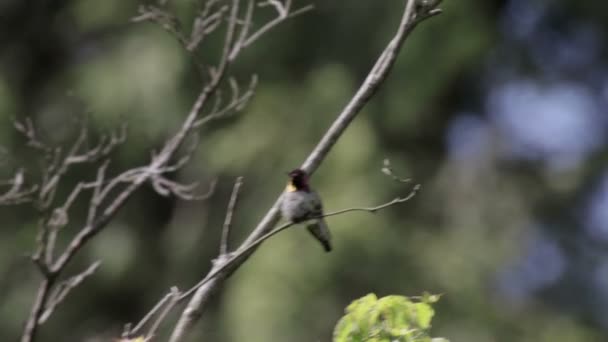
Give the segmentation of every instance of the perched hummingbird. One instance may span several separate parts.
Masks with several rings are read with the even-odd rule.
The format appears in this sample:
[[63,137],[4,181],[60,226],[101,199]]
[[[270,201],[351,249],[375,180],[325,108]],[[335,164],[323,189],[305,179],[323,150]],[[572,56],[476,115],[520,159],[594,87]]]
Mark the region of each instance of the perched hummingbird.
[[288,173],[290,179],[283,195],[281,206],[281,213],[284,218],[295,223],[306,221],[306,226],[308,230],[315,238],[321,242],[326,252],[329,252],[333,249],[330,242],[331,238],[330,232],[324,219],[318,216],[323,216],[323,210],[321,200],[317,193],[309,187],[308,176],[306,172],[300,169],[296,169]]

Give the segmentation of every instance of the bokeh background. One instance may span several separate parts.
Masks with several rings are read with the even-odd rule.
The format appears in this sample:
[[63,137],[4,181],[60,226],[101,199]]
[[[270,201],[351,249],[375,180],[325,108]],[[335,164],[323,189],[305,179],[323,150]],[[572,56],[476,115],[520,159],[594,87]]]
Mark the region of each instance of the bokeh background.
[[[444,14],[420,25],[406,43],[391,76],[338,143],[312,179],[328,210],[381,203],[408,192],[409,185],[395,183],[380,172],[383,158],[389,158],[396,172],[424,186],[412,201],[375,214],[355,213],[329,218],[336,250],[326,255],[304,229],[291,229],[268,241],[216,294],[192,341],[329,341],[333,327],[350,301],[368,293],[417,295],[425,291],[443,294],[434,323],[435,334],[458,342],[527,341],[543,342],[606,341],[608,337],[608,71],[605,41],[608,30],[608,4],[600,1],[546,0],[462,0],[443,3]],[[283,188],[286,171],[300,164],[356,89],[396,27],[404,1],[312,1],[317,10],[285,23],[246,51],[232,73],[243,82],[254,72],[261,78],[257,94],[247,110],[203,128],[195,159],[174,177],[181,181],[219,182],[217,191],[209,201],[188,203],[158,196],[148,186],[137,193],[106,230],[92,241],[69,268],[74,273],[98,258],[104,262],[98,272],[72,293],[40,331],[40,341],[103,341],[119,335],[123,324],[138,320],[173,284],[185,290],[205,273],[217,252],[221,224],[234,178],[243,175],[245,183],[234,227],[231,246],[236,246],[253,228]],[[36,155],[13,129],[11,120],[32,117],[48,141],[61,144],[72,136],[78,118],[86,114],[97,131],[115,128],[123,121],[130,122],[129,141],[113,155],[112,173],[146,163],[150,153],[179,125],[201,86],[189,57],[168,34],[153,24],[130,24],[139,3],[133,0],[75,0],[41,1],[3,0],[0,4],[0,139],[4,177],[23,164],[32,178],[36,175]],[[38,216],[28,205],[0,210],[0,341],[16,340],[30,308],[40,276],[25,255],[34,249]],[[192,18],[197,7],[195,0],[174,0],[174,5],[181,18]],[[65,178],[65,189],[80,179],[94,177],[93,167],[76,169]],[[61,236],[68,237],[78,229],[76,217]],[[198,57],[208,59],[215,51],[202,49]]]

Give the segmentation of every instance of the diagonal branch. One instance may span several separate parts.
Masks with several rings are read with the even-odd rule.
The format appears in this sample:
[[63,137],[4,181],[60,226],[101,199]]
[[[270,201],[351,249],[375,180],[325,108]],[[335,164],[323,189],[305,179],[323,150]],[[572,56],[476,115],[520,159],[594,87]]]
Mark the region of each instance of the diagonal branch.
[[235,210],[239,195],[241,187],[243,183],[243,177],[238,177],[235,182],[233,189],[228,206],[224,223],[222,231],[219,256],[223,256],[227,255],[228,249],[228,244],[233,215]]
[[180,293],[177,287],[172,287],[170,293],[169,302],[164,307],[150,328],[147,334],[146,333],[145,341],[150,341],[154,337],[156,332],[160,325],[164,320],[171,310],[178,302],[180,297]]
[[[247,89],[242,93],[235,80],[227,80],[233,95],[231,101],[222,107],[219,90],[227,76],[227,71],[238,55],[238,49],[234,49],[240,36],[246,36],[245,28],[251,25],[251,17],[245,18],[250,22],[242,23],[239,19],[239,7],[241,0],[220,1],[212,0],[205,3],[210,6],[202,13],[193,29],[194,36],[187,37],[178,18],[165,10],[166,0],[160,0],[160,6],[140,6],[140,15],[132,21],[154,21],[174,35],[187,51],[190,42],[193,48],[198,46],[203,37],[215,31],[225,22],[227,27],[223,33],[223,47],[215,66],[207,67],[209,78],[194,101],[181,126],[163,145],[158,154],[153,154],[148,164],[125,171],[114,177],[105,177],[109,159],[98,168],[97,179],[89,183],[79,183],[68,196],[63,206],[52,208],[59,183],[70,167],[75,164],[94,162],[108,155],[113,148],[124,141],[124,130],[116,134],[101,137],[97,146],[91,149],[84,149],[88,136],[85,125],[73,145],[65,154],[61,148],[50,148],[40,140],[31,120],[16,124],[16,128],[27,138],[29,145],[45,152],[48,164],[43,173],[41,185],[36,189],[37,201],[42,211],[51,213],[50,219],[42,220],[37,249],[32,258],[44,276],[21,337],[21,342],[31,342],[35,339],[41,315],[49,316],[52,310],[45,314],[52,304],[51,292],[60,284],[59,279],[68,264],[89,241],[105,228],[136,190],[149,181],[160,195],[173,195],[181,199],[192,200],[208,197],[213,191],[213,182],[209,194],[198,195],[194,191],[195,184],[181,184],[167,178],[166,174],[178,170],[189,161],[196,144],[179,160],[174,160],[187,139],[195,135],[196,129],[210,121],[241,110],[253,95],[257,80],[254,74]],[[64,249],[54,257],[54,249],[56,236],[60,228],[69,222],[68,209],[83,190],[92,191],[86,222],[74,235]],[[217,107],[209,112],[206,108],[215,95]],[[8,193],[14,198],[15,190]],[[154,333],[156,322],[150,334]],[[206,110],[209,114],[201,117]],[[0,197],[1,205],[4,198]]]
[[4,206],[8,205],[19,204],[33,200],[32,196],[39,188],[35,185],[24,189],[24,170],[18,170],[12,180],[4,182],[7,186],[8,185],[12,186],[8,190],[0,195],[0,206]]
[[[129,338],[139,334],[145,324],[146,324],[159,312],[158,316],[154,323],[157,327],[165,317],[170,309],[180,302],[185,300],[204,287],[221,276],[226,277],[231,273],[261,244],[268,239],[294,225],[292,222],[287,222],[260,237],[256,240],[246,246],[242,245],[237,251],[230,253],[224,253],[220,252],[218,259],[214,262],[212,270],[198,283],[185,292],[181,293],[177,296],[174,295],[175,291],[173,289],[154,306],[133,329],[130,324],[126,324],[122,337]],[[420,184],[416,184],[406,196],[397,198],[393,200],[374,207],[361,207],[349,208],[329,213],[316,217],[311,217],[310,220],[334,216],[356,211],[361,211],[373,213],[410,200],[416,195],[420,188]],[[230,202],[236,201],[235,196],[237,186],[241,186],[237,178]],[[177,338],[182,338],[187,331],[183,330]],[[229,204],[228,213],[235,209]],[[191,315],[197,312],[190,312]]]
[[[403,42],[419,22],[413,15],[413,11],[416,0],[407,0],[403,16],[397,31],[395,35],[381,54],[370,72],[361,86],[328,130],[321,140],[307,158],[301,168],[311,175],[317,169],[339,138],[364,106],[371,98],[379,88],[388,75],[395,61]],[[275,203],[245,242],[246,243],[255,240],[273,227],[279,219],[279,212],[280,196]],[[438,10],[433,14],[440,14],[439,9],[435,9]]]
[[[181,299],[187,298],[198,289],[205,285],[215,277],[222,273],[230,270],[241,261],[242,258],[246,258],[251,252],[269,238],[294,225],[292,222],[287,222],[263,235],[248,245],[239,247],[239,249],[231,255],[229,259],[216,269],[211,271],[206,277],[190,289],[182,294],[180,298]],[[315,217],[310,217],[309,220],[328,217],[335,216],[351,212],[360,211],[371,213],[375,213],[379,211],[401,203],[407,202],[415,196],[422,186],[416,184],[410,192],[405,197],[398,197],[388,202],[372,207],[359,207],[347,208]]]
[[314,5],[307,5],[295,10],[291,10],[291,0],[286,0],[284,4],[277,0],[270,0],[258,4],[259,7],[273,6],[277,14],[275,18],[264,25],[247,37],[249,29],[252,24],[251,17],[253,13],[254,0],[249,2],[241,34],[229,56],[229,60],[234,60],[241,50],[246,48],[252,44],[262,36],[275,27],[287,20],[294,17],[305,13],[314,9]]
[[[363,83],[315,148],[308,157],[301,168],[311,174],[318,168],[336,142],[363,107],[377,91],[390,72],[403,43],[418,23],[441,12],[437,7],[440,0],[422,9],[418,14],[415,9],[417,0],[406,0],[404,10],[401,21],[394,36],[379,57]],[[190,301],[182,313],[169,341],[178,342],[189,332],[194,324],[202,314],[202,310],[211,295],[234,270],[244,263],[258,245],[265,240],[260,240],[268,234],[275,234],[273,228],[279,220],[279,208],[281,197],[281,195],[254,230],[242,244],[236,252],[243,251],[238,257],[225,262],[224,264],[216,263],[212,269],[198,286]],[[229,267],[223,265],[230,261]]]
[[143,328],[154,316],[157,312],[161,312],[158,316],[156,322],[160,323],[158,317],[160,317],[166,310],[168,306],[173,306],[172,302],[175,302],[176,293],[178,294],[177,297],[179,297],[179,292],[177,288],[173,287],[147,314],[141,319],[135,327],[131,328],[131,323],[126,324],[121,337],[124,338],[131,338],[138,334]]
[[50,316],[56,307],[58,305],[65,299],[69,292],[79,285],[84,280],[95,272],[101,263],[102,262],[98,261],[92,264],[86,269],[82,272],[74,276],[63,282],[56,287],[55,292],[50,298],[48,303],[44,311],[38,320],[38,324],[43,324]]

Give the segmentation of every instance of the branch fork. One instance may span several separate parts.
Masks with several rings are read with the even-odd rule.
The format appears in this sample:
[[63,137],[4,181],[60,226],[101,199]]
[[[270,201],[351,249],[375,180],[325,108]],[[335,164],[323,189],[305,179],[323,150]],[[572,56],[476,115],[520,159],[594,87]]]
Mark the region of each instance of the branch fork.
[[[212,193],[215,182],[212,183],[210,192],[202,196],[194,194],[195,184],[182,184],[170,179],[167,174],[178,170],[188,162],[196,146],[187,149],[182,157],[175,161],[188,137],[196,137],[196,129],[210,122],[241,110],[253,96],[258,80],[254,74],[244,92],[236,81],[228,76],[228,70],[241,52],[284,21],[311,10],[311,5],[292,10],[292,0],[211,0],[205,2],[198,16],[191,24],[191,31],[186,33],[183,25],[178,18],[166,10],[169,0],[158,0],[158,6],[140,6],[140,15],[132,21],[152,21],[164,28],[188,51],[206,81],[183,121],[182,126],[164,143],[159,153],[152,155],[149,164],[124,171],[112,177],[106,174],[112,151],[126,140],[126,126],[117,132],[101,136],[93,148],[86,148],[89,137],[85,122],[72,146],[64,152],[62,148],[49,146],[43,142],[30,119],[15,123],[15,127],[26,139],[27,145],[43,153],[46,164],[39,184],[30,187],[24,186],[24,172],[19,170],[7,185],[11,186],[0,194],[0,205],[33,202],[45,217],[40,223],[37,247],[32,258],[43,276],[20,342],[34,342],[39,325],[46,321],[72,290],[100,267],[97,261],[83,271],[60,281],[60,277],[68,264],[93,237],[105,228],[136,190],[149,181],[156,193],[165,196],[171,195],[187,200],[206,198]],[[133,329],[126,327],[123,336],[134,337],[155,317],[144,339],[150,341],[170,310],[183,300],[189,299],[171,335],[170,342],[180,342],[193,327],[211,295],[237,268],[241,266],[262,242],[293,224],[287,223],[278,227],[280,196],[245,241],[233,251],[229,251],[229,236],[242,181],[238,178],[235,183],[222,230],[219,254],[211,270],[198,284],[183,293],[174,287]],[[403,42],[416,25],[425,19],[440,13],[438,0],[405,0],[405,7],[401,21],[394,36],[379,57],[366,79],[301,167],[310,174],[314,173],[341,135],[387,77]],[[70,210],[84,192],[91,192],[86,222],[71,239],[67,246],[55,256],[55,243],[57,235],[70,221]],[[92,164],[101,161],[95,179],[78,183],[60,204],[56,198],[58,187],[63,177],[74,165],[88,163]],[[225,27],[223,47],[218,61],[213,65],[203,65],[195,60],[195,53],[208,35],[218,31],[221,27]],[[376,207],[364,208],[351,208],[323,215],[327,217],[351,211],[374,212],[410,199],[420,187],[416,185],[411,193]],[[274,18],[255,29],[253,23],[255,8],[272,8],[276,14]],[[231,93],[229,102],[223,103],[221,88],[226,83]],[[243,11],[239,6],[246,1]]]

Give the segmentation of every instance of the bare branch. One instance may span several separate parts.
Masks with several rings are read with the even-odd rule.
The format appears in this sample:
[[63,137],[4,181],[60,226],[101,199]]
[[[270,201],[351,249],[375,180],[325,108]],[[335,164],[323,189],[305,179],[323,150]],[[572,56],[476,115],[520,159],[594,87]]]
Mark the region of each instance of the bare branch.
[[[199,195],[194,192],[195,184],[185,185],[168,179],[165,174],[177,170],[187,163],[194,150],[196,143],[175,164],[170,164],[188,137],[193,136],[196,128],[212,119],[220,117],[231,111],[240,110],[253,94],[256,78],[252,77],[252,84],[246,93],[241,95],[235,81],[231,82],[232,100],[226,107],[211,112],[206,120],[198,121],[210,97],[214,96],[225,78],[227,70],[232,61],[228,57],[234,43],[238,22],[239,0],[232,0],[227,19],[227,26],[222,52],[216,67],[209,67],[210,78],[198,95],[181,126],[170,139],[166,141],[158,154],[153,155],[148,165],[134,168],[121,173],[106,181],[107,160],[98,170],[97,179],[91,183],[80,183],[68,196],[63,206],[54,211],[50,220],[41,224],[38,249],[32,257],[45,277],[22,336],[22,342],[32,342],[35,336],[38,322],[49,299],[48,293],[53,287],[57,278],[69,263],[87,242],[102,230],[137,189],[148,181],[160,193],[170,193],[180,198],[190,200],[207,198],[212,192],[216,182],[212,182],[210,191],[206,194]],[[81,151],[88,135],[85,125],[71,148],[64,155],[60,149],[44,149],[36,134],[33,124],[28,120],[23,124],[17,124],[17,128],[30,140],[32,145],[45,151],[50,162],[43,175],[43,180],[38,195],[41,209],[46,211],[52,205],[59,182],[71,165],[94,161],[106,156],[117,145],[124,141],[125,134],[119,133],[102,136],[94,148]],[[72,238],[65,249],[54,260],[52,252],[58,228],[68,223],[67,210],[83,190],[94,190],[90,201],[86,223]],[[166,30],[172,33],[186,47],[188,42],[176,17],[158,7],[150,6],[141,6],[139,15],[134,21],[150,20],[158,23]],[[198,24],[204,27],[201,32],[208,34],[219,25],[226,9],[220,9],[221,14],[208,13],[207,22]],[[167,3],[161,0],[161,6]]]
[[102,187],[105,179],[105,174],[110,162],[111,161],[107,160],[97,169],[97,175],[96,180],[93,187],[93,193],[90,201],[87,215],[86,224],[89,227],[93,226],[96,218],[98,210],[101,205],[103,199],[101,196]]
[[[408,0],[405,7],[402,19],[395,35],[383,51],[372,69],[361,86],[334,122],[303,164],[301,168],[311,174],[315,171],[327,155],[338,139],[367,102],[368,102],[388,75],[395,60],[398,52],[403,42],[416,25],[417,21],[412,20],[412,13],[415,0]],[[247,245],[272,229],[279,219],[279,206],[281,198],[279,197],[275,203],[245,242],[243,244]]]
[[[341,135],[364,106],[372,97],[386,78],[391,70],[397,55],[404,41],[417,24],[431,15],[423,15],[417,18],[414,9],[416,0],[407,0],[401,21],[395,35],[378,58],[376,63],[359,89],[303,164],[302,168],[310,174],[314,173]],[[180,342],[202,313],[202,309],[210,296],[235,269],[239,267],[263,240],[276,233],[273,228],[279,219],[279,208],[281,195],[277,200],[258,225],[242,244],[233,257],[221,264],[217,263],[203,280],[196,286],[196,290],[182,314],[170,338],[170,342]],[[432,8],[426,8],[424,13],[440,13]],[[253,41],[257,38],[255,33],[247,39]],[[247,46],[247,41],[242,44]],[[287,227],[279,227],[284,230]]]
[[83,120],[79,135],[66,155],[62,158],[60,149],[47,149],[47,158],[51,161],[45,172],[41,187],[38,196],[38,204],[40,208],[47,209],[52,204],[57,189],[62,178],[68,171],[71,165],[85,163],[92,163],[103,157],[107,156],[119,145],[126,141],[126,133],[127,127],[124,123],[117,132],[110,132],[108,136],[102,135],[97,143],[96,147],[81,152],[83,145],[88,138],[87,120]]
[[154,336],[158,328],[172,309],[179,301],[180,293],[177,287],[172,287],[170,294],[170,299],[167,305],[165,305],[163,309],[154,322],[146,335],[145,341],[149,341]]
[[[202,280],[187,291],[174,298],[174,303],[170,306],[164,306],[172,294],[168,294],[159,301],[138,324],[135,328],[131,330],[126,327],[127,334],[123,334],[123,337],[128,337],[136,335],[150,318],[163,307],[165,315],[174,305],[186,299],[195,294],[189,304],[190,310],[187,307],[179,321],[182,322],[185,316],[191,321],[196,319],[201,314],[200,307],[190,307],[195,298],[202,303],[210,296],[209,285],[216,283],[219,279],[223,279],[229,276],[240,263],[262,243],[273,236],[294,225],[292,222],[288,222],[265,234],[254,241],[247,245],[241,245],[238,250],[232,253],[227,253],[227,248],[225,243],[228,230],[230,226],[230,221],[229,217],[234,211],[240,186],[242,186],[242,177],[239,177],[235,183],[227,213],[226,221],[223,228],[222,247],[219,254],[221,256],[214,262],[212,270]],[[342,214],[354,211],[363,211],[373,213],[407,201],[414,197],[420,186],[416,185],[410,193],[404,197],[400,197],[393,200],[373,207],[349,208],[325,214],[319,217],[311,217],[311,219],[323,218]],[[176,329],[173,333],[170,341],[179,341],[188,330],[176,330],[180,327],[179,322]],[[182,329],[188,329],[189,325],[181,325]],[[201,292],[204,297],[196,298]],[[206,289],[208,290],[199,292],[200,289]],[[156,321],[163,321],[160,317]]]
[[54,294],[49,298],[46,308],[38,320],[38,324],[43,324],[50,316],[55,308],[65,299],[69,292],[85,280],[86,278],[94,273],[101,263],[100,261],[97,261],[92,264],[84,271],[60,283],[55,290]]
[[272,20],[263,25],[263,26],[249,36],[247,36],[249,29],[252,24],[251,18],[253,11],[253,3],[249,1],[249,5],[241,31],[240,37],[238,39],[229,56],[229,60],[233,60],[237,57],[241,50],[246,48],[252,44],[258,39],[269,31],[283,22],[289,19],[312,10],[315,7],[312,5],[308,5],[293,11],[291,11],[291,0],[286,0],[284,4],[277,0],[268,0],[259,4],[260,7],[273,6],[277,12],[277,16]]
[[140,15],[132,18],[131,21],[134,22],[151,21],[156,23],[177,39],[183,46],[188,46],[188,41],[182,31],[180,22],[176,17],[162,8],[150,5],[139,5],[138,11]]
[[279,17],[286,17],[290,6],[291,5],[291,1],[290,0],[286,0],[286,3],[284,4],[277,0],[267,0],[258,4],[259,7],[273,6],[277,12]]
[[217,95],[213,111],[207,115],[199,119],[194,123],[194,127],[197,128],[208,123],[213,120],[219,119],[232,113],[233,112],[237,112],[242,110],[253,96],[257,85],[257,75],[252,75],[247,91],[241,95],[239,93],[239,89],[238,84],[234,81],[230,82],[231,86],[232,96],[231,102],[223,108],[218,108],[221,104],[221,96]]
[[[215,278],[224,274],[248,256],[253,250],[266,240],[284,230],[294,225],[291,221],[280,226],[263,235],[247,245],[241,245],[237,251],[229,255],[229,259],[225,260],[223,263],[216,267],[202,280],[190,289],[182,294],[180,299],[184,299],[193,294],[196,290],[201,288]],[[391,201],[372,207],[358,207],[348,208],[329,213],[316,217],[309,218],[309,220],[334,216],[356,211],[362,211],[372,213],[388,208],[397,204],[403,203],[413,198],[420,189],[420,185],[418,184],[404,197],[400,197],[396,198]]]
[[381,171],[385,174],[393,179],[394,181],[402,183],[407,183],[411,181],[411,179],[407,178],[404,179],[399,177],[395,175],[393,170],[389,159],[384,159],[383,164]]
[[46,277],[44,278],[39,286],[37,294],[29,316],[26,322],[24,330],[21,338],[21,342],[29,342],[34,340],[37,332],[38,322],[39,317],[42,315],[44,309],[44,305],[48,299],[49,291],[54,283],[54,279]]
[[234,59],[239,52],[247,38],[250,29],[253,24],[253,16],[255,5],[255,0],[248,0],[248,2],[245,14],[239,36],[230,54],[229,58]]
[[64,204],[61,208],[62,209],[67,212],[75,201],[78,196],[84,190],[86,190],[94,188],[98,186],[100,182],[79,182],[69,195]]
[[235,182],[226,213],[225,219],[222,231],[220,246],[220,257],[227,255],[228,247],[228,243],[232,221],[232,219],[236,206],[240,190],[243,183],[243,177],[238,177]]
[[324,217],[328,217],[338,215],[349,212],[358,211],[363,211],[373,213],[375,213],[380,210],[387,208],[396,204],[401,203],[408,201],[415,196],[422,186],[420,184],[416,184],[410,192],[404,197],[398,197],[389,202],[377,206],[371,207],[365,207],[349,208],[330,213],[321,216]]
[[164,307],[167,302],[171,299],[173,299],[174,293],[172,288],[169,293],[162,298],[140,321],[134,328],[130,328],[131,324],[127,324],[124,329],[122,336],[124,338],[130,338],[138,334],[142,329],[159,310]]
[[138,335],[143,328],[152,318],[156,313],[160,312],[152,324],[143,341],[151,341],[160,325],[165,319],[168,314],[179,301],[181,293],[179,291],[177,287],[172,287],[169,293],[158,302],[134,328],[131,328],[131,324],[126,324],[123,330],[121,341],[130,341],[134,336]]
[[51,147],[45,144],[40,140],[38,136],[34,125],[31,118],[27,117],[23,122],[15,121],[14,126],[17,131],[24,135],[27,140],[27,146],[37,149],[47,153],[51,151]]
[[170,180],[161,176],[157,176],[152,179],[152,185],[157,193],[163,196],[168,196],[171,194],[183,200],[191,201],[196,200],[204,200],[209,198],[213,194],[217,181],[215,180],[211,182],[209,189],[206,193],[200,194],[196,194],[195,191],[198,186],[198,181],[191,184],[182,184]]
[[120,129],[115,132],[111,132],[107,135],[102,135],[95,147],[81,154],[77,154],[77,151],[73,151],[66,159],[66,164],[73,164],[89,162],[94,162],[108,155],[113,151],[115,147],[125,142],[126,140],[127,128],[127,124],[122,124]]
[[[33,342],[38,324],[49,318],[55,307],[86,277],[95,271],[96,264],[55,287],[58,278],[70,261],[86,243],[104,228],[137,189],[149,181],[160,194],[171,194],[184,199],[200,198],[193,193],[194,184],[184,185],[168,179],[166,174],[177,170],[188,162],[194,147],[176,162],[176,157],[185,141],[194,134],[194,130],[207,122],[243,108],[253,94],[257,79],[254,75],[248,90],[242,94],[237,83],[233,79],[228,80],[232,96],[228,105],[222,105],[220,89],[229,67],[241,51],[284,20],[310,10],[310,5],[291,12],[292,0],[267,0],[260,5],[273,7],[278,16],[250,34],[255,0],[249,0],[242,21],[239,17],[240,0],[230,0],[230,4],[219,6],[220,0],[210,0],[195,22],[189,38],[184,33],[178,19],[163,8],[169,0],[158,0],[161,7],[140,6],[140,16],[133,21],[149,20],[157,23],[174,35],[183,46],[191,50],[197,47],[206,35],[227,23],[221,55],[216,65],[207,67],[210,79],[201,90],[179,129],[150,160],[150,164],[125,171],[106,181],[107,160],[99,169],[95,181],[79,183],[68,196],[63,205],[52,210],[49,219],[41,222],[39,248],[32,258],[38,265],[44,277],[22,336],[22,342]],[[278,200],[256,228],[234,253],[228,253],[227,241],[238,190],[235,184],[222,235],[221,257],[203,281],[182,296],[173,288],[169,298],[152,311],[136,328],[150,320],[153,314],[160,312],[148,333],[149,339],[176,303],[194,293],[190,302],[183,312],[170,340],[178,342],[196,321],[212,292],[266,239],[292,225],[288,224],[273,230],[278,218]],[[430,4],[422,13],[415,13],[413,0],[408,0],[402,21],[396,34],[376,63],[365,82],[303,165],[310,174],[316,169],[339,137],[386,77],[405,38],[417,23],[437,12]],[[41,142],[31,120],[26,119],[24,123],[15,123],[16,127],[28,140],[28,145],[43,151],[48,161],[38,193],[39,207],[46,212],[51,209],[61,179],[71,165],[96,161],[108,155],[116,146],[124,141],[125,134],[102,135],[94,148],[83,148],[89,136],[85,124],[71,148],[64,154],[60,148],[51,148]],[[53,252],[57,231],[69,222],[69,209],[83,190],[92,191],[86,223],[73,237],[65,249],[54,259]],[[372,212],[408,200],[410,196],[396,199],[382,206],[369,208],[353,208],[345,211],[363,210]],[[216,107],[203,117],[209,98],[215,97]],[[13,194],[23,191],[19,185]]]
[[24,170],[18,170],[15,175],[11,180],[4,182],[4,184],[12,186],[6,192],[0,195],[0,206],[19,204],[33,200],[32,196],[39,188],[35,185],[24,189]]
[[219,3],[219,0],[211,0],[206,2],[203,9],[198,17],[194,20],[189,42],[186,46],[187,51],[194,51],[202,42],[204,38],[216,30],[220,25],[229,8],[228,6],[224,5],[213,11],[212,9]]

